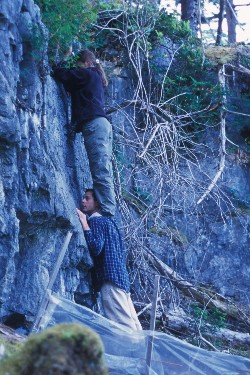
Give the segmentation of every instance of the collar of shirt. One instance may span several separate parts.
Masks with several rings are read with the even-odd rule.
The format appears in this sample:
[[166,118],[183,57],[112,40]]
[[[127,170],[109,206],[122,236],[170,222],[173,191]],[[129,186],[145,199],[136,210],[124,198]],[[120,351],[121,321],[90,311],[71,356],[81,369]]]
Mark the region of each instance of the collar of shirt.
[[98,217],[103,216],[98,212],[94,212],[93,214],[88,217],[88,220],[92,219],[94,217]]

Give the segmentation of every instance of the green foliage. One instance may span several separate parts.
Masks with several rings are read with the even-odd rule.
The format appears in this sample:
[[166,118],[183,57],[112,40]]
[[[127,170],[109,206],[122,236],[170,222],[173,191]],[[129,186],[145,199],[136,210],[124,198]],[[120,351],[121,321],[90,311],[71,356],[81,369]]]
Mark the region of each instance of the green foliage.
[[43,47],[45,44],[45,40],[46,38],[44,32],[41,27],[33,24],[31,24],[30,26],[29,24],[30,32],[31,37],[27,40],[23,40],[30,43],[32,47],[30,54],[36,61],[40,61],[42,57],[43,51]]
[[192,303],[190,312],[195,321],[198,323],[201,321],[201,331],[204,331],[209,330],[215,333],[218,329],[223,328],[227,325],[225,323],[227,315],[223,312],[216,308],[209,309],[209,310],[205,308],[205,309],[198,303]]
[[93,24],[99,20],[100,22],[101,13],[105,11],[111,11],[122,6],[122,0],[114,0],[113,2],[106,3],[98,0],[94,2],[91,2],[87,0],[73,0],[69,2],[66,0],[35,0],[39,6],[41,11],[43,23],[46,25],[49,31],[49,54],[51,59],[54,59],[58,52],[61,57],[68,49],[72,45],[78,49],[82,47],[87,48],[91,47],[96,49],[102,47],[107,44],[108,36],[112,35],[108,29],[104,30],[100,33],[100,30],[95,28]]
[[241,59],[241,63],[245,68],[250,69],[250,56],[243,56]]
[[[203,79],[202,81],[196,81],[192,76],[188,76],[183,76],[177,75],[174,84],[169,85],[166,79],[165,87],[166,99],[170,99],[171,101],[169,105],[170,110],[178,115],[187,113],[191,113],[190,117],[188,118],[186,130],[189,131],[203,130],[204,125],[211,124],[218,122],[219,116],[219,108],[218,103],[220,103],[220,88],[216,85],[207,82]],[[190,123],[190,119],[192,116],[192,123]],[[172,101],[171,98],[175,98]],[[185,125],[183,121],[183,126]]]
[[221,311],[217,308],[213,308],[215,309],[211,309],[210,313],[209,311],[208,320],[209,324],[210,324],[217,328],[225,328],[226,313],[225,313]]
[[[203,52],[200,39],[193,37],[188,23],[183,21],[179,21],[175,14],[168,14],[162,10],[155,24],[155,28],[150,35],[152,46],[160,45],[167,38],[168,44],[165,49],[161,47],[162,55],[159,59],[163,60],[167,58],[164,56],[169,54],[168,49],[177,50],[175,56],[165,80],[163,101],[168,101],[166,108],[172,112],[178,114],[193,112],[198,112],[206,109],[208,106],[215,107],[214,104],[220,102],[221,95],[221,91],[216,81],[211,81],[210,72],[213,66],[206,60],[204,61]],[[190,131],[202,129],[204,123],[218,121],[218,111],[209,111],[192,117],[194,121],[188,130]],[[163,77],[167,68],[163,68],[161,73],[158,66],[154,67],[156,74],[161,74],[160,78],[164,78]]]
[[165,37],[169,38],[172,42],[177,44],[182,43],[183,39],[191,37],[191,30],[188,22],[184,21],[179,21],[176,13],[169,14],[164,10],[160,11],[155,24],[154,30],[152,30],[150,38],[153,42],[160,41]]
[[90,44],[91,36],[91,32],[90,25],[96,20],[97,12],[97,6],[93,6],[92,2],[85,0],[71,0],[70,2],[66,0],[36,0],[36,3],[40,6],[43,21],[49,31],[49,52],[54,58],[58,48],[61,54],[65,53],[74,40],[86,45]]
[[22,344],[19,342],[15,342],[14,340],[10,341],[11,340],[6,340],[4,335],[0,335],[0,346],[3,345],[5,349],[5,357],[8,357],[13,354],[17,352],[20,348]]
[[[176,13],[168,14],[165,10],[161,10],[158,14],[155,13],[150,16],[155,18],[154,26],[146,30],[148,34],[148,50],[151,51],[159,47],[157,59],[162,61],[166,60],[167,55],[171,58],[173,51],[177,51],[168,73],[165,79],[163,101],[169,101],[166,108],[172,112],[178,114],[190,112],[197,112],[203,110],[213,103],[218,103],[220,100],[221,93],[216,81],[212,82],[208,74],[212,67],[208,61],[204,61],[202,46],[200,39],[193,36],[188,22],[178,20]],[[151,61],[151,65],[155,74],[160,84],[166,73],[166,67],[162,63],[162,67],[158,65],[152,52]],[[218,117],[218,112],[211,111],[206,115],[196,117],[197,122],[200,122],[199,126],[194,124],[195,130],[209,120],[211,121]],[[132,23],[129,24],[132,32],[136,31]]]

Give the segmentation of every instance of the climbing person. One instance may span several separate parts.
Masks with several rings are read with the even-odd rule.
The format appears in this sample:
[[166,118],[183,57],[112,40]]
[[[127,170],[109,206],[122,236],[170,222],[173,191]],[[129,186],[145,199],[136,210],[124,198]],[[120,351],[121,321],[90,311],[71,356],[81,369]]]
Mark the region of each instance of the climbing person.
[[92,274],[93,285],[95,292],[100,292],[104,313],[107,318],[135,331],[142,330],[142,328],[135,311],[130,295],[130,285],[129,278],[125,263],[123,249],[123,244],[120,232],[113,218],[102,216],[99,212],[99,203],[93,189],[87,189],[82,201],[82,211],[76,209],[83,229],[85,238],[90,252],[93,258],[94,266]]
[[116,207],[114,190],[111,155],[112,157],[112,127],[104,110],[104,88],[108,83],[105,73],[99,61],[90,50],[85,49],[80,51],[76,56],[76,67],[66,67],[68,63],[65,61],[57,65],[53,69],[53,77],[63,83],[65,90],[71,95],[72,113],[72,123],[75,124],[75,132],[82,133],[87,154],[93,182],[93,188],[100,204],[100,209],[103,216],[114,216]]

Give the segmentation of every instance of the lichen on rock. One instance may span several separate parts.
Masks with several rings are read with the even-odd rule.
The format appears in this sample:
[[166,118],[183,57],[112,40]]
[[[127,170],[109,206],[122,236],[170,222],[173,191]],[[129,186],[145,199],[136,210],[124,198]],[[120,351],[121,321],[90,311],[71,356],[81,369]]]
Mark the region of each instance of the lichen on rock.
[[62,324],[51,328],[41,333],[30,336],[26,343],[22,346],[20,350],[4,360],[0,370],[0,375],[4,375],[7,373],[11,375],[104,375],[108,373],[104,362],[103,353],[103,346],[101,340],[97,334],[89,328],[76,324]]

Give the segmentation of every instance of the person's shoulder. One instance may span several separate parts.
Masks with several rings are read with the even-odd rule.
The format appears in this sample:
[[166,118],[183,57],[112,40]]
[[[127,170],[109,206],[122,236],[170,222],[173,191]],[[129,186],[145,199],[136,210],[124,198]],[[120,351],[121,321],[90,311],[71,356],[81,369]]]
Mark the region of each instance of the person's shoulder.
[[85,78],[90,76],[90,74],[87,68],[79,67],[75,66],[77,67],[71,67],[70,69],[71,73],[75,75],[80,78]]
[[90,221],[96,224],[102,224],[110,227],[111,226],[115,226],[115,222],[113,218],[110,216],[96,216],[92,218],[91,217]]
[[105,218],[105,217],[101,215],[99,215],[93,216],[95,215],[91,216],[90,215],[89,220],[93,221],[96,220],[100,220],[104,218]]
[[95,67],[88,67],[90,68],[86,68],[86,69],[91,76],[100,78],[101,76],[101,74],[99,70]]
[[90,221],[94,221],[98,222],[96,221],[102,222],[100,221],[112,224],[116,224],[115,223],[113,216],[107,216],[99,214],[91,216],[89,218]]
[[85,69],[88,70],[90,72],[94,73],[98,73],[99,72],[97,68],[95,67],[89,67]]
[[110,223],[114,222],[114,220],[113,216],[107,215],[108,216],[104,215],[99,216],[105,220],[105,221]]
[[96,216],[92,217],[89,219],[90,223],[97,224],[102,224],[106,222],[105,217],[100,215],[101,216]]
[[88,68],[86,68],[79,66],[75,66],[71,68],[78,72],[85,74],[88,74],[89,72]]
[[104,216],[103,219],[104,217],[104,222],[107,228],[109,228],[113,230],[113,231],[118,229],[118,228],[115,221],[113,217],[109,216]]

